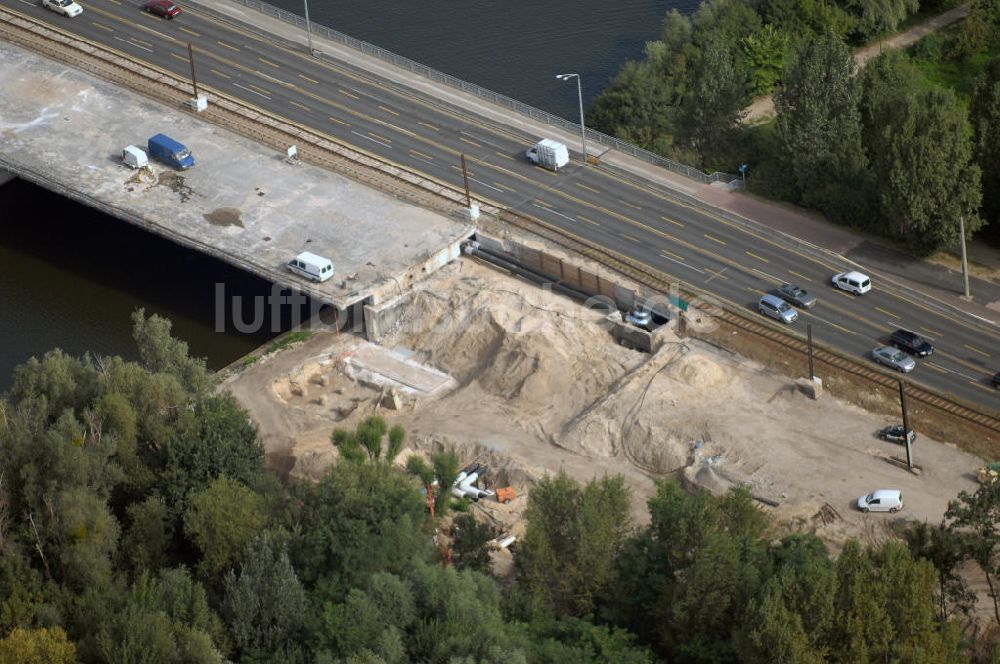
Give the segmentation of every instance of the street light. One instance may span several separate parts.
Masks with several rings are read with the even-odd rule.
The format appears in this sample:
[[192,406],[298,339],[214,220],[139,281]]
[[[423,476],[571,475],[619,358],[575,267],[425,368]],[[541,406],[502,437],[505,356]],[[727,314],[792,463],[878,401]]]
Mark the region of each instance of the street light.
[[582,99],[582,90],[579,73],[571,73],[569,74],[560,74],[555,77],[562,81],[566,81],[575,78],[577,82],[580,117],[581,138],[583,161],[585,165],[587,161],[586,141],[585,136],[584,113]]
[[311,55],[313,54],[313,50],[311,38],[311,26],[309,17],[308,6],[308,0],[304,0],[305,14],[305,19],[307,31],[308,48]]

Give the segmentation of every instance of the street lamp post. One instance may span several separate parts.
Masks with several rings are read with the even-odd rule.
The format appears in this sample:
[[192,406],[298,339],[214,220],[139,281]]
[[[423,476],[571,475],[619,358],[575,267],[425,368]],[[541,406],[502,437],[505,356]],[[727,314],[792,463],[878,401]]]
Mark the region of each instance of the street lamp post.
[[307,31],[308,48],[311,55],[313,54],[313,48],[311,38],[311,25],[309,17],[308,4],[308,0],[304,0],[305,15],[305,19]]
[[577,83],[580,118],[581,138],[583,161],[585,165],[587,162],[587,156],[585,132],[584,115],[582,99],[582,88],[579,73],[571,73],[569,74],[560,74],[556,76],[557,79],[565,81],[575,78]]

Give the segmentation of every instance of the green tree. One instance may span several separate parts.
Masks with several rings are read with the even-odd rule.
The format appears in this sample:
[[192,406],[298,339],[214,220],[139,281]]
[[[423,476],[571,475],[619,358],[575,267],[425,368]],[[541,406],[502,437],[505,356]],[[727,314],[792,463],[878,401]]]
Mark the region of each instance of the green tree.
[[[355,462],[376,461],[383,459],[383,453],[385,462],[391,464],[402,450],[405,435],[405,431],[400,425],[395,425],[390,429],[384,419],[378,416],[370,416],[358,424],[354,432],[338,428],[331,433],[331,441],[345,459]],[[382,441],[388,432],[388,445]]]
[[740,43],[743,52],[751,68],[752,74],[750,87],[752,96],[768,95],[773,89],[775,85],[782,77],[788,57],[790,48],[790,41],[787,35],[770,24],[766,24],[759,32],[744,37]]
[[825,34],[804,43],[795,55],[784,77],[783,84],[774,97],[782,165],[785,173],[794,186],[796,202],[826,211],[840,204],[841,199],[857,195],[865,164],[861,138],[861,126],[859,109],[860,89],[852,56],[843,43],[830,33]]
[[990,49],[1000,41],[1000,0],[973,0],[970,4],[970,10],[963,23],[962,32],[957,44],[959,52],[965,55],[973,55]]
[[452,545],[452,560],[455,567],[460,570],[469,569],[486,574],[490,574],[491,564],[491,553],[496,547],[492,543],[498,533],[496,529],[489,524],[481,522],[471,515],[466,514],[456,517],[453,523],[454,535]]
[[224,610],[237,646],[244,652],[254,650],[274,653],[289,641],[294,641],[299,634],[304,621],[306,609],[306,596],[288,557],[285,545],[272,536],[259,536],[247,546],[238,572],[231,570],[226,574]]
[[848,13],[854,17],[852,36],[854,41],[859,44],[864,44],[878,36],[895,31],[903,21],[918,10],[920,4],[919,0],[846,0],[844,6]]
[[938,579],[937,600],[938,604],[937,613],[938,620],[943,623],[954,617],[961,617],[969,625],[976,602],[976,594],[972,592],[960,571],[961,564],[966,560],[968,545],[963,534],[947,527],[943,524],[934,526],[921,522],[913,525],[904,532],[904,537],[913,556],[929,560],[936,570]]
[[533,487],[525,514],[528,524],[515,559],[519,577],[519,586],[523,588],[532,607],[556,615],[582,616],[592,613],[599,597],[608,591],[614,577],[614,562],[631,527],[629,512],[629,492],[620,476],[593,480],[583,487],[561,471],[556,476],[543,478]]
[[122,552],[134,569],[138,571],[146,570],[155,571],[170,564],[170,554],[174,537],[175,517],[162,498],[158,496],[151,496],[141,502],[132,503],[127,509],[129,524],[123,543]]
[[227,477],[221,476],[206,488],[191,495],[183,518],[185,535],[203,553],[197,569],[206,579],[225,571],[238,561],[246,546],[266,525],[266,517],[262,499],[250,489]]
[[982,174],[982,215],[987,225],[986,230],[993,239],[1000,241],[1000,171],[995,165],[996,156],[1000,153],[1000,58],[993,58],[978,80],[969,107],[969,115],[973,130],[974,156]]
[[63,629],[57,626],[50,628],[26,629],[17,627],[6,637],[0,640],[0,664],[76,664],[76,648]]
[[165,373],[175,376],[191,394],[201,395],[210,387],[211,380],[203,359],[190,358],[188,351],[188,344],[170,335],[172,324],[169,320],[153,314],[147,318],[143,309],[139,308],[132,314],[133,328],[133,337],[138,348],[143,365],[150,371],[156,373]]
[[1000,483],[982,484],[974,494],[963,490],[954,501],[950,501],[945,514],[949,527],[962,533],[966,538],[967,555],[982,569],[990,590],[996,623],[1000,625],[1000,599],[997,595],[1000,591],[997,582],[1000,569],[1000,502]]
[[79,588],[100,583],[110,578],[113,570],[111,557],[116,551],[120,530],[119,525],[102,498],[82,487],[61,491],[53,502],[55,518],[53,527],[62,580],[72,587]]

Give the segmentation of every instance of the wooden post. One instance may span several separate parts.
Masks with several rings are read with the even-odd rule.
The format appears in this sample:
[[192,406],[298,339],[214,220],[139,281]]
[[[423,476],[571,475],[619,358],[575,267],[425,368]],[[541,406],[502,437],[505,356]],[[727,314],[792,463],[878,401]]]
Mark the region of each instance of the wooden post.
[[465,157],[463,152],[460,156],[465,190],[467,201],[467,207],[470,208],[472,207],[471,195]]
[[195,67],[193,53],[193,49],[192,45],[189,41],[188,43],[189,61],[191,69],[191,76],[193,85],[194,93],[194,97],[197,98],[199,93],[196,78]]
[[808,369],[810,381],[813,381],[815,377],[814,370],[813,344],[812,339],[812,329],[810,322],[807,326],[807,339]]

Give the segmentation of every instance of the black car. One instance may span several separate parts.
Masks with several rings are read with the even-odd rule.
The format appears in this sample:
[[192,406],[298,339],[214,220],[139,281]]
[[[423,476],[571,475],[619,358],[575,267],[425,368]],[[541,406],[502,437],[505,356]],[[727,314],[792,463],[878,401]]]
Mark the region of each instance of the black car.
[[898,329],[891,334],[890,339],[890,344],[895,347],[917,357],[925,357],[931,355],[934,351],[933,346],[925,339],[921,336],[908,330]]
[[775,291],[780,298],[798,307],[807,308],[813,307],[816,303],[816,297],[810,294],[800,287],[792,284],[784,284]]
[[[888,426],[880,430],[877,434],[880,439],[901,444],[906,444],[903,435],[903,424],[894,425]],[[914,443],[917,437],[914,431],[912,429],[908,432],[910,443]]]

